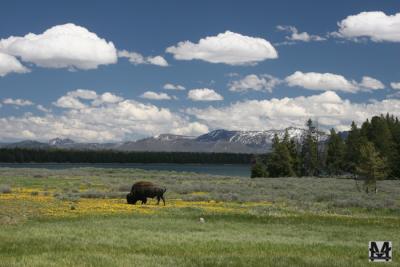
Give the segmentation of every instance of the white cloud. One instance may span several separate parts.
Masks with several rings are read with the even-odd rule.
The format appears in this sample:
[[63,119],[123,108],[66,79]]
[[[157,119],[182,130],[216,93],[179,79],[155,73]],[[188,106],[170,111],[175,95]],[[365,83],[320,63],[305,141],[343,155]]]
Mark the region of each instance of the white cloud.
[[153,57],[148,57],[147,59],[150,64],[161,66],[165,67],[168,66],[168,62],[161,56],[155,56]]
[[188,123],[186,126],[174,129],[173,128],[171,132],[172,134],[185,135],[193,135],[193,133],[205,133],[209,132],[209,130],[207,126],[198,122],[191,122],[192,123]]
[[261,38],[251,37],[228,31],[215,36],[211,36],[200,39],[198,43],[193,43],[189,41],[180,42],[175,46],[167,47],[166,52],[173,54],[175,59],[180,60],[192,60],[196,59],[214,63],[223,63],[231,65],[243,65],[254,64],[267,59],[273,59],[278,57],[278,53],[269,41]]
[[265,91],[272,92],[272,89],[281,82],[279,79],[273,76],[267,74],[263,74],[258,76],[254,74],[251,74],[246,76],[242,79],[230,82],[228,85],[229,86],[229,90],[235,92],[244,92],[250,90],[261,91]]
[[351,39],[355,39],[364,37],[369,38],[373,41],[378,42],[386,41],[391,42],[400,42],[400,12],[393,15],[387,15],[381,11],[374,11],[370,12],[362,12],[356,15],[349,16],[338,23],[339,29],[335,36]]
[[169,66],[168,62],[161,56],[153,56],[145,57],[140,54],[136,52],[130,52],[126,50],[120,50],[122,51],[118,51],[118,57],[123,58],[128,58],[129,62],[130,62],[135,65],[144,64],[150,64],[164,67]]
[[96,92],[92,90],[82,89],[76,89],[78,90],[68,92],[67,95],[72,97],[84,99],[89,100],[93,100],[97,98],[98,97]]
[[383,89],[385,88],[384,84],[380,81],[371,77],[365,76],[362,79],[361,83],[359,83],[359,85],[361,88],[365,88],[367,90],[376,90]]
[[390,99],[396,98],[400,99],[400,91],[395,91],[394,93],[387,95],[387,98]]
[[285,80],[290,87],[298,86],[306,89],[313,90],[319,90],[326,91],[330,90],[335,91],[341,91],[351,93],[355,93],[361,91],[369,92],[372,90],[377,90],[385,88],[384,84],[380,81],[374,78],[367,76],[363,76],[361,82],[359,83],[353,80],[347,80],[344,76],[336,74],[328,73],[320,73],[312,72],[304,73],[300,71],[296,71],[295,73],[286,77]]
[[303,127],[307,118],[318,119],[319,125],[324,129],[328,129],[334,127],[339,130],[347,130],[353,120],[359,124],[373,116],[388,112],[400,117],[400,100],[390,99],[368,103],[353,103],[348,100],[341,99],[334,91],[328,91],[320,94],[307,97],[283,98],[279,99],[275,98],[268,100],[249,100],[233,103],[228,106],[221,107],[193,108],[187,110],[187,113],[194,116],[199,122],[206,125],[211,129],[222,128],[236,130],[256,130],[283,129],[290,126]]
[[97,98],[92,101],[92,105],[97,106],[103,104],[110,103],[112,104],[120,102],[124,99],[123,98],[113,94],[109,92],[107,92],[97,96]]
[[[202,134],[208,131],[208,127],[200,122],[193,121],[189,121],[186,115],[175,113],[168,109],[155,106],[151,104],[145,104],[134,100],[124,99],[115,103],[103,103],[97,106],[91,105],[82,105],[79,109],[71,108],[67,105],[57,113],[48,112],[40,116],[29,113],[16,117],[17,116],[4,117],[0,114],[0,123],[2,126],[0,133],[0,140],[18,140],[25,139],[48,140],[55,137],[70,138],[77,141],[94,142],[106,142],[113,141],[132,140],[143,137],[172,132],[177,134],[196,135]],[[74,97],[74,91],[59,98],[60,99],[66,97],[78,100],[82,98]],[[101,96],[97,94],[97,99]],[[105,92],[103,95],[109,95]],[[74,103],[70,106],[74,107]]]
[[100,38],[96,34],[89,31],[85,28],[71,23],[55,26],[40,34],[30,33],[22,37],[18,37],[12,36],[6,39],[0,39],[0,52],[21,58],[22,61],[36,64],[38,66],[50,68],[62,68],[91,69],[95,69],[100,65],[113,64],[117,62],[117,54],[113,43]]
[[91,90],[83,89],[77,89],[69,92],[65,95],[59,98],[54,104],[55,106],[63,108],[76,109],[82,109],[88,107],[80,100],[92,100],[90,104],[93,106],[98,106],[104,104],[112,104],[123,101],[123,98],[108,92],[98,95],[95,91]]
[[[282,98],[274,98],[267,100],[247,100],[234,103],[222,107],[192,108],[187,110],[183,113],[176,113],[166,108],[162,108],[151,104],[145,104],[134,100],[124,99],[115,103],[103,103],[98,106],[86,105],[79,109],[65,108],[56,113],[49,111],[40,116],[29,113],[19,116],[8,116],[0,115],[0,124],[3,128],[0,132],[0,140],[14,140],[29,139],[46,140],[56,137],[71,138],[78,141],[93,142],[102,142],[131,140],[146,136],[168,133],[191,135],[198,135],[207,132],[211,129],[222,128],[237,130],[257,130],[282,129],[291,126],[304,127],[304,123],[308,118],[317,119],[321,128],[326,129],[333,127],[339,130],[347,130],[353,119],[358,125],[366,119],[379,114],[389,112],[396,116],[400,116],[400,99],[388,99],[366,103],[353,103],[342,98],[332,91],[328,91],[308,97]],[[62,97],[75,97],[67,94]]]
[[51,112],[51,110],[46,108],[42,105],[41,106],[40,104],[36,106],[37,109],[41,111],[46,113]]
[[240,74],[235,72],[232,72],[228,73],[224,76],[230,77],[233,78],[231,77],[236,77],[240,76]]
[[52,103],[56,106],[61,108],[76,109],[82,109],[87,107],[86,105],[82,103],[79,99],[70,95],[66,95],[61,97],[54,103]]
[[96,92],[92,90],[82,89],[76,89],[78,90],[71,91],[69,92],[65,95],[61,97],[54,103],[53,104],[58,107],[62,108],[75,109],[81,109],[86,107],[86,105],[82,103],[79,99],[88,100],[93,100],[93,102],[97,100],[98,100],[98,96]]
[[390,84],[393,89],[400,89],[400,82],[391,82]]
[[3,100],[3,104],[11,105],[22,106],[30,106],[35,104],[30,100],[18,99],[7,98]]
[[286,77],[285,80],[291,88],[292,87],[297,86],[302,87],[306,89],[313,90],[328,90],[341,91],[353,93],[357,91],[358,87],[356,81],[348,81],[344,76],[330,73],[320,73],[312,72],[304,73],[300,71],[297,71],[291,75]]
[[168,94],[164,93],[158,93],[150,91],[147,91],[141,95],[141,98],[156,100],[170,100],[171,98]]
[[13,56],[6,54],[0,52],[0,77],[3,77],[8,74],[13,72],[18,73],[26,73],[30,71],[29,69],[25,67]]
[[169,90],[185,90],[186,88],[184,86],[176,84],[176,85],[170,83],[166,83],[163,87],[164,89]]
[[188,98],[194,101],[219,101],[224,99],[221,95],[214,91],[213,89],[204,88],[202,89],[193,89],[188,92]]
[[[299,32],[297,28],[293,26],[279,25],[276,28],[281,31],[287,32],[292,34],[290,36],[286,36],[286,39],[290,41],[300,41],[304,42],[317,41],[324,41],[327,39],[326,38],[316,35],[310,35],[309,33],[305,32]],[[291,44],[290,42],[286,44]]]

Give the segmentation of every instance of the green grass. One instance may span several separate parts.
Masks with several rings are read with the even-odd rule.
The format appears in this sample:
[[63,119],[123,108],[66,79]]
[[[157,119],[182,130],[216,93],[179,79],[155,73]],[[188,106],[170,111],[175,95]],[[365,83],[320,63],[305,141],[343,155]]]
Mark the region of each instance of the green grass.
[[190,211],[179,214],[108,216],[90,216],[78,219],[46,220],[33,221],[17,226],[4,226],[0,232],[0,254],[2,266],[78,266],[82,265],[93,266],[229,266],[365,266],[367,262],[367,245],[369,240],[397,240],[393,246],[399,247],[399,238],[398,225],[390,222],[375,220],[364,221],[345,218],[332,220],[323,217],[309,216],[282,218],[268,218],[256,219],[250,216],[236,215],[205,216],[206,223],[202,224],[197,220],[202,214]]
[[[4,209],[15,206],[0,199],[0,215],[17,219],[0,224],[0,266],[295,266],[374,266],[368,263],[368,240],[392,240],[394,261],[384,266],[400,266],[396,256],[400,247],[399,181],[384,181],[378,185],[380,189],[377,195],[366,195],[357,191],[353,181],[340,179],[289,178],[275,179],[247,179],[161,172],[147,172],[136,170],[77,169],[68,171],[22,170],[2,169],[0,173],[0,184],[9,184],[13,191],[22,188],[34,188],[40,196],[48,191],[64,194],[71,194],[83,191],[103,192],[102,199],[106,193],[117,193],[126,190],[133,181],[144,178],[167,186],[167,208],[158,210],[155,214],[128,213],[122,214],[83,215],[75,217],[52,217],[29,214],[29,208],[16,210]],[[271,201],[272,205],[248,206],[245,212],[209,212],[197,207],[168,207],[168,199],[192,196],[201,197],[205,195],[210,199],[226,202],[238,207],[250,200],[261,201]],[[230,194],[235,196],[236,200],[224,200]],[[205,223],[198,222],[201,217],[205,218]],[[29,203],[22,203],[26,207],[30,207]],[[33,198],[38,196],[29,194]]]

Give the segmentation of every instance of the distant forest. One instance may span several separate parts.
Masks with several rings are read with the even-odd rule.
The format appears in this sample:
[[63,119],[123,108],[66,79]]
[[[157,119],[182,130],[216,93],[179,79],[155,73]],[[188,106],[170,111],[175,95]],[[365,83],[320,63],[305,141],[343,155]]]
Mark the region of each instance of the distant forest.
[[107,150],[96,151],[92,150],[81,151],[79,150],[45,149],[8,148],[0,149],[0,162],[5,163],[92,163],[185,163],[230,164],[249,164],[253,155],[247,154],[219,153],[206,153],[184,152],[123,152]]
[[400,120],[396,117],[387,113],[387,115],[375,116],[367,120],[359,127],[353,122],[345,139],[332,128],[329,139],[323,146],[319,141],[319,132],[311,118],[307,122],[307,131],[299,144],[296,139],[290,139],[288,133],[280,140],[276,134],[273,140],[272,150],[268,157],[260,156],[253,161],[252,172],[252,177],[261,177],[326,176],[340,176],[347,175],[365,181],[367,193],[371,185],[376,192],[376,181],[386,179],[400,179]]

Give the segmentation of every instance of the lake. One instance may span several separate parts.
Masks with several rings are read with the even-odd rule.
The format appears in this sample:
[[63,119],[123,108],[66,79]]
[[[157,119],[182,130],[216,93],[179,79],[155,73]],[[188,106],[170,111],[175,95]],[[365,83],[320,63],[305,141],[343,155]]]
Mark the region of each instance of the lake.
[[108,164],[100,163],[96,164],[84,163],[80,164],[74,163],[0,163],[0,167],[15,168],[33,168],[56,169],[62,169],[86,167],[103,168],[131,168],[148,170],[167,171],[188,172],[203,173],[213,175],[233,176],[246,177],[250,177],[250,165],[242,164],[184,164],[162,163],[152,163],[148,164],[136,163],[126,164],[112,163]]

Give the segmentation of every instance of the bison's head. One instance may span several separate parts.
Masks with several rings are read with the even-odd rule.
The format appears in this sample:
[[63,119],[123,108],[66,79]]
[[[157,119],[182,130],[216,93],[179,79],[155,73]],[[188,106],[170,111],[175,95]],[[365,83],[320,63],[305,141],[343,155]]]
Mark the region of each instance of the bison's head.
[[136,202],[136,201],[133,194],[132,193],[128,193],[130,194],[127,194],[126,199],[127,197],[127,203],[130,204],[135,204]]

